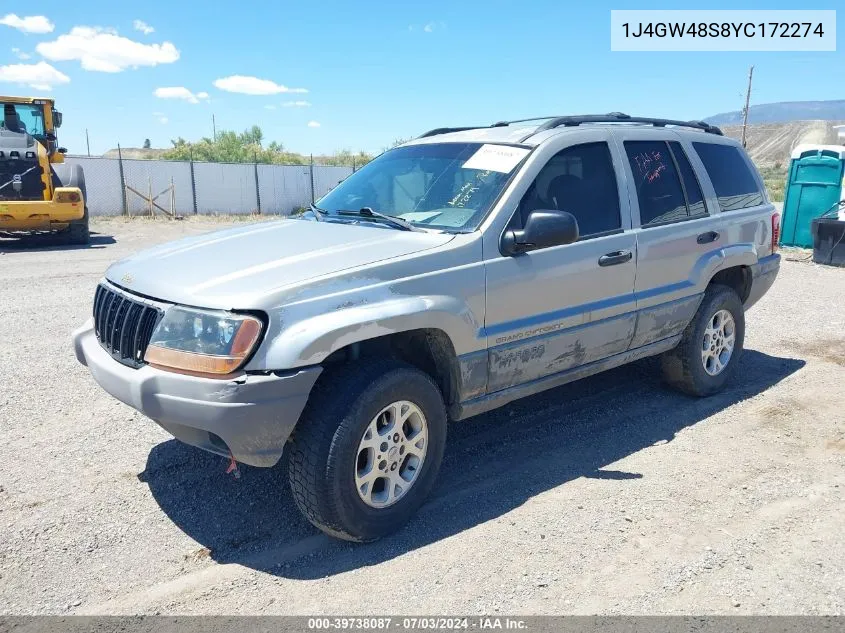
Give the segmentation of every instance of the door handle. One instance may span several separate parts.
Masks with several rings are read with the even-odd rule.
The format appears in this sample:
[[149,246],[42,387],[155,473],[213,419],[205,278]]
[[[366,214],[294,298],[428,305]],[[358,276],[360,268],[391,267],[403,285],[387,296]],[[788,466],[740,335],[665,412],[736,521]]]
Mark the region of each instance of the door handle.
[[714,231],[710,231],[698,235],[697,240],[697,244],[703,244],[710,243],[716,241],[719,237],[719,233]]
[[601,267],[623,264],[631,260],[633,256],[631,251],[627,250],[622,250],[609,253],[604,255],[599,258],[598,263]]

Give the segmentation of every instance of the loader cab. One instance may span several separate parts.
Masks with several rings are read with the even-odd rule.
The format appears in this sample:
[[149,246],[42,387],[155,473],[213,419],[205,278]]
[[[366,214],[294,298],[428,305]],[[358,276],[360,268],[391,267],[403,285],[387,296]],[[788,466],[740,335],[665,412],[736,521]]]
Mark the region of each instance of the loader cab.
[[52,100],[42,99],[25,100],[0,96],[0,104],[2,104],[2,118],[0,118],[0,130],[16,133],[30,135],[44,147],[51,163],[59,163],[64,161],[63,148],[58,147],[56,129],[61,126],[62,114],[55,109]]

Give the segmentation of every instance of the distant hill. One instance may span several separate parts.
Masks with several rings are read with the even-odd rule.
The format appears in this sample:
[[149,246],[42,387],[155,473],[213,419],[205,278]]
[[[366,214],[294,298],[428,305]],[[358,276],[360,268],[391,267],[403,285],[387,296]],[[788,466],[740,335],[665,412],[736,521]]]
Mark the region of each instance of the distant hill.
[[[749,106],[748,124],[779,123],[807,120],[819,120],[834,121],[845,120],[845,100],[830,100],[828,101],[807,101],[781,102]],[[710,116],[703,121],[717,125],[741,125],[743,118],[741,110]]]
[[[780,165],[787,165],[793,148],[801,143],[816,144],[842,144],[842,140],[838,138],[837,130],[832,126],[845,123],[845,115],[841,121],[807,120],[776,123],[765,123],[749,124],[747,132],[747,150],[753,161],[760,167]],[[720,128],[726,135],[737,139],[741,138],[742,125],[724,125]]]

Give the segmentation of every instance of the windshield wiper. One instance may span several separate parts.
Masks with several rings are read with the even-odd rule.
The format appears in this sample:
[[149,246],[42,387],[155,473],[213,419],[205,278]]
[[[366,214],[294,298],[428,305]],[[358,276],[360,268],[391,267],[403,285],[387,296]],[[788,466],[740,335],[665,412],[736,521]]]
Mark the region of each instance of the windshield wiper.
[[324,220],[323,216],[327,213],[325,210],[318,207],[315,204],[311,203],[309,205],[309,209],[313,214],[318,222]]
[[338,210],[336,214],[342,216],[349,216],[369,218],[377,221],[381,221],[394,227],[403,230],[421,232],[425,232],[424,230],[401,218],[380,213],[375,211],[369,207],[364,207],[357,211],[353,210]]

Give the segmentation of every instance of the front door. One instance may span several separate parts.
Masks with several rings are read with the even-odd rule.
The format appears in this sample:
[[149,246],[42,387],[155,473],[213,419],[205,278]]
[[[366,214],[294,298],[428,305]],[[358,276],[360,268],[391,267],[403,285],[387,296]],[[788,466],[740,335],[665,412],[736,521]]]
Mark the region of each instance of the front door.
[[580,238],[576,243],[536,250],[513,256],[492,252],[486,260],[487,288],[486,332],[489,350],[488,392],[493,392],[568,370],[623,352],[628,348],[636,326],[634,291],[636,263],[636,241],[631,231],[627,198],[621,197],[617,174],[622,173],[621,157],[608,142],[606,132],[586,131],[578,135],[578,142],[561,140],[561,145],[540,170],[518,206],[507,228],[521,228],[530,211],[536,209],[557,209],[571,212],[578,219]]

